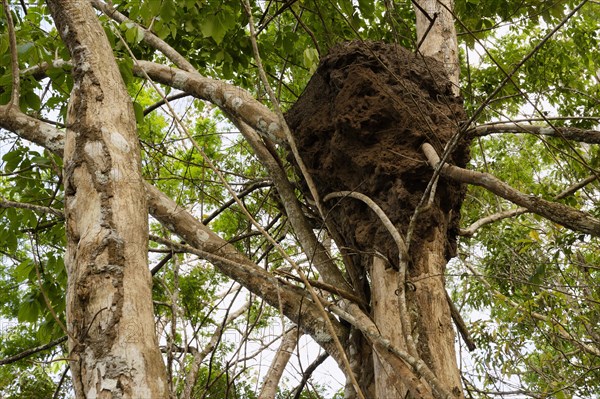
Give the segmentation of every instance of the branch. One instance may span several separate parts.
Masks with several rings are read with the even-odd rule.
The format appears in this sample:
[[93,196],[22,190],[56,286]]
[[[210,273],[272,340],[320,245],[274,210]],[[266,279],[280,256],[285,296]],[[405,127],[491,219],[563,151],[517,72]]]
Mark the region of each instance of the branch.
[[20,360],[37,353],[51,348],[58,345],[67,340],[68,336],[63,336],[63,337],[56,339],[52,341],[47,344],[39,346],[34,348],[28,349],[15,355],[8,357],[9,358],[0,359],[0,365],[4,365],[13,363]]
[[121,23],[125,22],[135,24],[138,30],[143,31],[143,41],[161,52],[178,67],[189,72],[197,72],[191,63],[168,44],[150,31],[131,20],[111,6],[103,1],[97,0],[91,0],[93,7],[99,10],[117,22]]
[[542,126],[519,123],[504,123],[486,124],[471,128],[466,133],[473,137],[483,137],[491,134],[504,133],[527,133],[537,135],[544,135],[557,137],[570,140],[592,144],[600,144],[600,131],[592,130],[588,130],[571,127],[564,127]]
[[147,74],[154,81],[188,93],[199,99],[208,101],[218,106],[235,117],[240,119],[254,128],[261,134],[278,143],[285,143],[285,137],[278,119],[268,108],[254,98],[248,91],[225,82],[201,76],[196,73],[186,71],[147,61],[137,60],[133,67],[133,73],[138,77],[145,79]]
[[[360,330],[363,334],[386,360],[392,365],[398,367],[397,370],[402,376],[402,382],[415,398],[430,398],[432,394],[426,395],[429,391],[420,379],[422,378],[436,391],[436,398],[442,398],[453,399],[454,397],[442,385],[438,379],[424,362],[422,359],[416,358],[404,351],[394,346],[389,339],[381,335],[377,327],[368,315],[365,314],[354,304],[341,301],[339,306],[330,304],[329,309],[341,318]],[[387,355],[393,355],[403,362],[396,362],[391,360]]]
[[12,18],[12,13],[7,0],[2,0],[4,11],[7,21],[9,43],[11,59],[12,81],[12,85],[11,98],[8,107],[15,106],[15,108],[19,108],[20,92],[20,76],[18,60],[18,55],[16,37],[13,19]]
[[[566,330],[559,321],[555,321],[549,316],[537,312],[527,311],[527,314],[534,319],[550,324],[556,331],[561,338],[574,343],[587,353],[600,357],[600,349],[585,343],[577,340],[569,333]],[[523,307],[505,295],[494,289],[484,276],[478,273],[468,264],[464,261],[461,262],[468,268],[471,273],[478,278],[495,297],[503,299],[510,307],[520,311]]]
[[[600,221],[587,213],[572,208],[562,204],[553,202],[531,195],[527,195],[517,190],[490,174],[469,170],[446,164],[442,168],[442,175],[463,183],[471,184],[483,187],[493,193],[516,204],[525,208],[532,212],[548,219],[553,222],[564,226],[573,230],[596,236],[600,235]],[[431,166],[436,167],[439,162],[439,158],[433,147],[426,143],[421,147]]]
[[260,393],[257,399],[272,399],[276,397],[277,389],[285,368],[291,356],[293,350],[298,343],[299,335],[298,327],[293,327],[283,335],[281,344],[264,379],[264,382]]
[[[339,287],[316,280],[309,279],[309,281],[312,286],[319,289],[324,290],[332,294],[336,295],[354,302],[362,306],[362,307],[366,307],[365,301],[360,298],[352,293],[343,290]],[[303,280],[296,276],[281,270],[275,270],[274,273],[298,282],[302,282]]]
[[302,379],[299,384],[292,392],[295,392],[293,399],[300,399],[303,389],[315,370],[329,357],[328,353],[324,352],[316,358],[302,374]]
[[324,202],[337,197],[349,197],[360,200],[371,208],[379,218],[392,237],[397,246],[399,254],[398,265],[398,300],[400,311],[401,329],[410,354],[416,357],[418,356],[418,352],[410,330],[412,325],[406,302],[405,288],[407,268],[409,260],[408,249],[404,241],[399,232],[385,213],[372,199],[365,195],[357,192],[345,191],[336,192],[330,193],[323,198]]
[[144,108],[143,115],[145,116],[164,105],[165,105],[166,102],[170,102],[179,99],[184,98],[190,96],[190,94],[184,92],[180,92],[169,96],[164,99],[162,99],[151,105],[145,109]]
[[[241,199],[258,189],[266,187],[270,187],[272,184],[267,181],[260,181],[251,184],[237,195],[238,199]],[[235,199],[231,198],[231,199],[222,204],[222,205],[208,216],[202,220],[202,224],[207,225],[216,217],[225,210],[234,204],[235,204]]]
[[352,292],[352,288],[347,282],[338,268],[329,256],[326,250],[316,236],[302,209],[290,180],[276,157],[274,150],[270,151],[254,130],[250,128],[247,124],[234,121],[241,133],[253,149],[260,162],[266,167],[281,198],[289,220],[302,248],[321,275],[326,283],[338,286],[341,290]]
[[467,237],[473,236],[476,231],[480,228],[488,224],[494,223],[494,222],[505,219],[520,215],[529,212],[527,208],[521,208],[518,208],[500,212],[482,218],[478,220],[465,229],[460,229],[459,235]]
[[[458,235],[469,237],[471,237],[477,230],[485,225],[490,224],[497,221],[516,216],[529,212],[527,208],[521,208],[523,207],[505,211],[499,212],[488,216],[478,220],[466,229],[461,229]],[[570,186],[554,197],[554,200],[558,200],[566,197],[574,193],[597,179],[597,175],[592,175],[579,182],[578,182]]]
[[53,208],[49,207],[17,202],[6,200],[0,197],[0,208],[15,208],[26,209],[41,213],[49,213],[59,217],[60,219],[64,218],[64,213],[60,210]]

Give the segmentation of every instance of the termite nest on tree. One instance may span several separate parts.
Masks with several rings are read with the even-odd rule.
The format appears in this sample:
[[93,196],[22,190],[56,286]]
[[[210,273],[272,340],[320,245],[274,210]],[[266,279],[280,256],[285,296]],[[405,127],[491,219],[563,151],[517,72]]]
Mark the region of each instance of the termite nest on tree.
[[[424,142],[430,143],[441,155],[446,144],[458,130],[460,122],[466,119],[461,98],[455,96],[442,64],[431,58],[414,54],[398,45],[379,42],[348,42],[335,47],[325,56],[300,97],[286,116],[302,158],[313,178],[321,199],[329,193],[339,191],[356,191],[368,196],[381,207],[401,233],[405,235],[411,218],[433,173],[420,148]],[[338,231],[349,253],[377,250],[392,259],[397,259],[396,245],[378,218],[363,202],[349,198],[338,198],[325,203],[329,224]],[[460,208],[466,191],[462,185],[440,177],[434,202],[418,219],[411,246],[412,256],[424,240],[431,240],[432,229],[436,226],[447,226],[446,257],[450,258],[455,255]],[[462,139],[449,159],[449,163],[464,167],[469,159],[469,143]],[[305,184],[301,187],[306,196],[311,197]]]

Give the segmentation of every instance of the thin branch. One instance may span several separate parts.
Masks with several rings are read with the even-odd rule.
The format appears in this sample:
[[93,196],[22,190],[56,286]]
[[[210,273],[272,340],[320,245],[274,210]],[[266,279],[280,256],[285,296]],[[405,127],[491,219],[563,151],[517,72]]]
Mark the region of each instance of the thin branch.
[[[450,394],[435,375],[429,368],[422,359],[413,357],[408,353],[398,348],[387,338],[382,336],[374,323],[369,316],[365,315],[355,304],[340,301],[340,305],[328,304],[328,308],[334,313],[361,331],[366,338],[376,347],[381,355],[392,354],[411,367],[409,375],[403,375],[404,382],[411,393],[413,393],[414,397],[423,398],[427,390],[420,378],[414,378],[414,374],[422,378],[435,390],[437,398],[454,399],[454,396]],[[398,367],[398,371],[404,370]]]
[[68,337],[64,335],[63,337],[56,339],[52,341],[47,344],[39,346],[34,348],[28,349],[15,355],[2,359],[0,359],[0,365],[5,365],[10,364],[23,359],[37,353],[54,347],[66,341]]
[[[596,236],[600,235],[600,221],[589,214],[559,203],[552,202],[533,195],[527,195],[517,190],[490,174],[465,169],[455,166],[445,164],[442,169],[443,175],[458,181],[483,187],[493,193],[550,220],[573,230]],[[429,162],[434,168],[440,166],[439,158],[433,147],[426,143],[421,147]]]
[[575,141],[592,144],[600,144],[600,131],[594,130],[588,130],[571,127],[558,127],[542,126],[513,122],[515,123],[508,123],[486,124],[471,128],[466,133],[478,138],[492,134],[505,133],[527,133],[537,135],[543,135],[552,136]]
[[404,241],[399,232],[385,213],[372,199],[362,193],[347,191],[328,193],[323,200],[325,202],[333,198],[346,197],[350,197],[361,201],[371,208],[379,218],[392,237],[397,246],[399,254],[398,265],[398,299],[400,310],[401,327],[409,352],[413,356],[418,357],[418,352],[411,331],[411,323],[407,305],[405,292],[406,276],[409,259],[408,249]]
[[520,208],[513,209],[496,213],[485,217],[478,220],[465,229],[460,229],[459,234],[462,236],[469,237],[473,236],[476,231],[480,228],[488,224],[494,223],[494,222],[513,217],[529,212],[527,208],[520,207]]
[[[480,228],[488,224],[501,220],[521,215],[530,212],[527,208],[520,207],[515,209],[499,212],[480,219],[475,222],[466,229],[460,229],[459,235],[467,237],[471,237]],[[569,196],[597,179],[596,175],[592,175],[570,186],[554,197],[554,200],[559,200],[568,196]]]
[[446,298],[450,308],[452,318],[455,324],[469,351],[473,352],[476,348],[476,345],[473,341],[470,334],[468,329],[459,311],[452,300],[446,290]]
[[[315,288],[321,289],[333,294],[354,302],[362,306],[362,307],[366,307],[366,303],[360,298],[352,293],[348,292],[344,290],[339,287],[328,284],[317,280],[309,279],[310,284]],[[281,276],[298,282],[303,282],[300,278],[296,276],[281,270],[274,270],[274,273]]]
[[248,124],[270,140],[277,143],[285,143],[285,137],[277,116],[263,104],[258,101],[246,90],[225,82],[201,76],[197,73],[183,70],[143,60],[136,60],[133,67],[133,72],[135,76],[145,79],[149,78],[154,81],[188,93],[199,99],[205,100],[217,105],[224,110]]
[[243,136],[253,149],[255,154],[268,171],[271,177],[284,206],[288,218],[302,248],[323,278],[326,283],[335,285],[346,291],[354,291],[330,257],[320,241],[316,237],[312,227],[309,222],[296,195],[294,188],[290,182],[286,173],[281,164],[274,148],[270,147],[268,142],[261,140],[258,134],[246,124],[238,120],[233,120]]
[[190,93],[181,92],[169,96],[165,99],[162,99],[151,105],[145,109],[144,108],[143,115],[145,116],[164,105],[166,101],[172,101],[190,96]]
[[[261,182],[257,182],[253,183],[246,188],[237,195],[238,198],[241,199],[258,189],[271,186],[273,184],[267,181],[263,181]],[[208,216],[202,220],[203,225],[208,225],[212,220],[225,210],[235,203],[235,199],[232,198],[224,203],[217,209]]]
[[249,20],[250,37],[257,66],[260,77],[271,102],[278,120],[291,151],[312,196],[318,210],[323,220],[325,219],[319,195],[313,180],[300,155],[293,136],[286,121],[277,99],[270,85],[263,66],[256,38],[251,7],[248,0],[243,1]]
[[315,359],[304,371],[302,375],[302,378],[299,384],[292,392],[294,392],[294,396],[293,399],[300,399],[304,387],[308,381],[311,377],[313,373],[329,356],[328,352],[324,352]]
[[14,208],[25,209],[40,213],[48,214],[52,214],[59,217],[59,218],[64,219],[64,213],[60,210],[53,208],[49,207],[30,204],[6,200],[0,197],[0,208]]
[[[553,327],[560,337],[575,344],[588,353],[600,357],[600,349],[585,343],[577,340],[562,326],[560,322],[555,320],[551,317],[537,312],[530,312],[526,313],[534,319],[550,324]],[[474,276],[478,278],[495,297],[503,299],[510,307],[517,310],[521,310],[522,306],[505,295],[494,289],[484,276],[475,271],[472,267],[463,260],[462,263]]]
[[404,241],[399,232],[385,213],[372,199],[362,193],[350,191],[341,191],[337,192],[333,192],[326,195],[323,199],[324,203],[334,198],[339,198],[350,197],[361,201],[370,207],[380,219],[384,226],[391,235],[398,248],[400,259],[401,261],[408,260],[408,254],[405,242]]
[[[512,80],[513,77],[523,65],[541,49],[549,39],[580,10],[588,0],[583,0],[582,2],[572,9],[570,13],[562,20],[549,32],[544,36],[526,56],[522,58],[520,62],[508,73],[494,60],[492,56],[485,47],[483,47],[486,52],[506,76],[494,90],[487,97],[473,113],[465,125],[467,127],[471,126],[472,124],[495,96],[502,90],[507,83],[512,82],[517,87],[518,87]],[[457,20],[465,29],[466,27],[457,17]],[[478,40],[475,35],[472,36],[477,40]]]
[[12,12],[7,0],[2,0],[3,7],[7,22],[8,34],[11,59],[12,81],[11,99],[8,105],[9,106],[19,107],[20,95],[20,77],[17,46],[14,23],[12,17]]
[[[169,242],[175,249],[191,251],[210,261],[223,273],[243,285],[255,294],[266,300],[272,306],[278,307],[278,298],[275,294],[279,285],[278,280],[234,248],[201,223],[192,215],[155,187],[146,182],[145,189],[150,212],[158,221],[191,245],[183,247],[179,244]],[[327,333],[333,323],[336,336],[343,337],[346,333],[342,325],[335,320],[330,320],[327,327],[322,314],[311,301],[304,300],[305,295],[294,290],[290,290],[280,297],[284,302],[285,315],[305,330],[339,362],[341,362],[338,350]],[[23,113],[14,107],[0,106],[0,126],[17,134],[24,139],[35,143],[47,149],[58,156],[62,156],[64,149],[64,133],[55,127],[44,123]]]
[[228,325],[247,311],[250,306],[250,302],[245,302],[242,306],[235,311],[225,317],[221,324],[217,326],[210,339],[207,345],[205,345],[202,351],[194,350],[193,360],[189,370],[185,377],[185,383],[183,395],[182,397],[186,399],[191,398],[193,388],[196,383],[201,364],[208,354],[212,352],[218,344],[220,342],[222,334]]

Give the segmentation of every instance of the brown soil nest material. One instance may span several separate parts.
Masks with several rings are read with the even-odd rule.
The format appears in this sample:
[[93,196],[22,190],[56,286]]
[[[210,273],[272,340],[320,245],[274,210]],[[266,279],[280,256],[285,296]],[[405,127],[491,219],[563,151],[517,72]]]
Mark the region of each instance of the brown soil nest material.
[[[330,192],[351,190],[367,195],[380,206],[403,235],[431,177],[433,170],[426,162],[419,146],[428,141],[441,154],[446,143],[458,130],[459,123],[466,118],[461,99],[454,96],[442,65],[433,59],[416,55],[400,46],[378,42],[348,42],[336,47],[324,58],[301,96],[285,117],[295,137],[301,156],[313,177],[321,198]],[[396,246],[378,218],[366,205],[355,199],[346,198],[326,202],[327,216],[344,239],[342,245],[361,251],[378,250],[392,259],[397,259]],[[440,178],[434,205],[421,215],[411,244],[413,253],[423,240],[428,240],[433,227],[448,220],[446,257],[450,258],[455,252],[461,203],[464,197],[464,189],[460,184]],[[464,139],[451,156],[449,163],[464,167],[469,159],[469,143]],[[302,187],[308,197],[307,188]]]

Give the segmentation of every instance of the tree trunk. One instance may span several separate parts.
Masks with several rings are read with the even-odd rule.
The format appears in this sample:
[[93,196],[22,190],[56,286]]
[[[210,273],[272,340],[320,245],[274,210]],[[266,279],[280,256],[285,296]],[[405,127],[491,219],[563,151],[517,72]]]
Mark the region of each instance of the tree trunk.
[[68,274],[67,313],[71,369],[76,398],[112,397],[127,398],[163,398],[168,396],[165,370],[155,331],[151,292],[151,279],[147,264],[148,216],[141,171],[140,152],[133,109],[107,39],[89,2],[84,0],[47,0],[57,27],[73,58],[75,83],[69,106],[64,156],[65,203],[68,242],[65,260]]
[[459,83],[460,67],[459,63],[457,39],[452,12],[454,5],[454,0],[419,0],[414,2],[415,6],[416,21],[417,41],[420,45],[418,50],[423,55],[432,57],[443,63],[449,79],[453,85],[453,91],[457,96],[459,93]]

